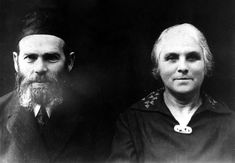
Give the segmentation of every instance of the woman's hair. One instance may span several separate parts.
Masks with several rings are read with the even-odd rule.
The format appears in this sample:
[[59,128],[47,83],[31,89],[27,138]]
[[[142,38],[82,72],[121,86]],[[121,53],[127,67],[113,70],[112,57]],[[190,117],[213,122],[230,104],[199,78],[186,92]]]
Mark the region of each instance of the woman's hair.
[[169,32],[173,30],[179,33],[185,34],[189,36],[194,38],[199,44],[199,45],[202,49],[203,53],[203,59],[206,66],[205,67],[205,72],[206,76],[212,75],[211,74],[213,67],[213,56],[210,50],[205,37],[201,31],[200,31],[194,26],[190,24],[186,23],[183,24],[175,25],[166,29],[162,32],[157,40],[154,45],[151,54],[151,59],[154,65],[152,72],[153,76],[157,79],[159,78],[159,70],[158,66],[159,58],[162,48],[163,43],[165,38]]

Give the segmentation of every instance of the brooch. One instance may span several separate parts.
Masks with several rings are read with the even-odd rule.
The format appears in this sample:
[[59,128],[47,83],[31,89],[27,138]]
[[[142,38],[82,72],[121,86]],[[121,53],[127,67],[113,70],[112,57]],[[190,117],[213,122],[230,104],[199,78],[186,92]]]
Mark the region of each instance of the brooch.
[[185,134],[191,134],[192,132],[192,128],[188,126],[176,125],[174,127],[174,131],[178,133]]

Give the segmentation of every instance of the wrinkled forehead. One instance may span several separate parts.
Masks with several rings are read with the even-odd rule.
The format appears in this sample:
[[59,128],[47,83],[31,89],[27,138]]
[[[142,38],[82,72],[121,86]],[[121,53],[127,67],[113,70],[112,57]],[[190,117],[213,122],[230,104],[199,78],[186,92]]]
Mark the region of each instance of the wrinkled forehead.
[[62,39],[58,37],[53,35],[41,34],[33,34],[35,35],[31,35],[23,37],[19,42],[19,49],[20,53],[28,52],[35,53],[56,52],[60,52],[63,53],[63,48],[65,43]]

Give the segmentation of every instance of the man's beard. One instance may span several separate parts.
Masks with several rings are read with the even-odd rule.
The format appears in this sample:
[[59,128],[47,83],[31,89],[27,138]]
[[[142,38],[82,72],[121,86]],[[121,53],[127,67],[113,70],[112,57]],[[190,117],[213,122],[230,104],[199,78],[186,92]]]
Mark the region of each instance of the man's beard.
[[57,78],[54,76],[39,76],[26,78],[25,76],[20,73],[16,73],[16,84],[19,100],[19,104],[29,110],[31,110],[37,105],[42,105],[49,108],[54,109],[55,107],[63,102],[62,91],[62,84],[58,82]]

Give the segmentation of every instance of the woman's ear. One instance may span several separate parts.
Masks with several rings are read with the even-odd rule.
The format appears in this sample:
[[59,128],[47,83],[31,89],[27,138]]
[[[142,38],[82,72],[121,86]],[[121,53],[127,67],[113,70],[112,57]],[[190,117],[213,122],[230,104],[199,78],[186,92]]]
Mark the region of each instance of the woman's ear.
[[18,72],[19,71],[18,62],[18,56],[19,56],[17,52],[13,52],[13,58],[15,71]]
[[160,76],[159,71],[159,69],[155,67],[152,69],[152,74],[155,79],[158,80]]

